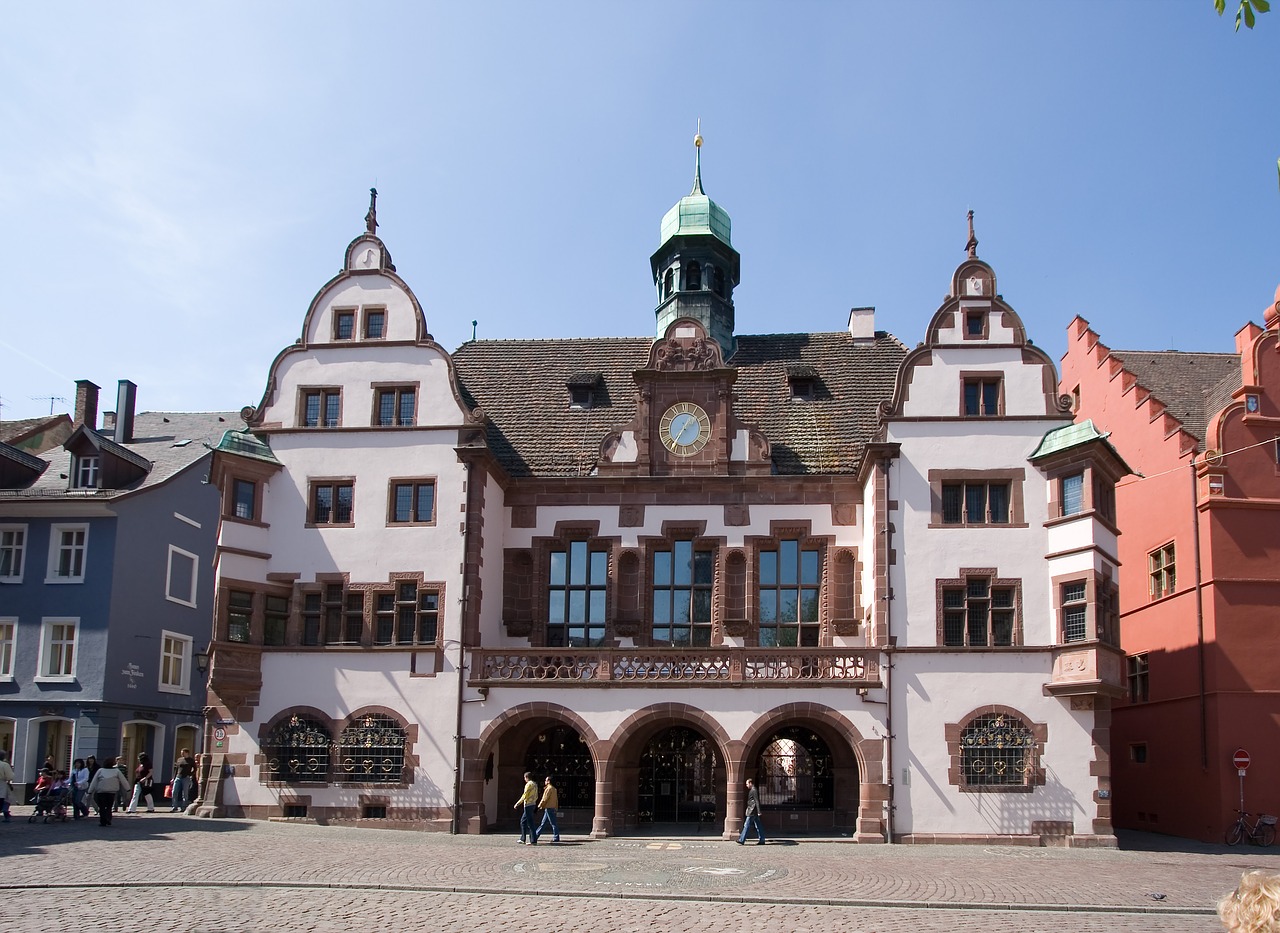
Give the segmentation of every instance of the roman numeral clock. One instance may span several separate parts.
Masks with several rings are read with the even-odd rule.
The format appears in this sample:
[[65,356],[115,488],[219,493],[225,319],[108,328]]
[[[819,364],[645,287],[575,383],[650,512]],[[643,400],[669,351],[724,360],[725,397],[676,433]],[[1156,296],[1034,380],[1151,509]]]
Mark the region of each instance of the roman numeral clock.
[[709,441],[711,433],[710,419],[704,409],[694,403],[685,401],[674,404],[663,415],[660,422],[659,431],[662,442],[666,448],[677,456],[686,457],[694,455],[703,449]]

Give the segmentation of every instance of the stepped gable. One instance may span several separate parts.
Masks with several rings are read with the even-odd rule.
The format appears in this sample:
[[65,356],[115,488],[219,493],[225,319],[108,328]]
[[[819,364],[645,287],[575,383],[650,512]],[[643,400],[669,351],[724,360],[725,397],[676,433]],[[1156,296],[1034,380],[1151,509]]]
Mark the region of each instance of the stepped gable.
[[[646,367],[653,338],[582,338],[557,340],[501,340],[465,342],[452,357],[465,401],[485,412],[489,447],[512,477],[582,476],[594,471],[605,435],[635,418],[637,409],[635,371]],[[873,342],[855,341],[848,333],[739,335],[729,366],[737,369],[734,410],[736,417],[759,428],[770,441],[778,474],[853,473],[858,469],[866,444],[876,431],[879,405],[890,397],[906,348],[894,337],[879,333]],[[601,374],[591,409],[570,408],[568,386],[584,374]],[[788,373],[803,365],[816,371],[813,401],[792,401]]]
[[1241,385],[1240,358],[1239,354],[1177,351],[1141,351],[1111,350],[1110,354],[1165,406],[1167,413],[1179,421],[1186,432],[1196,438],[1199,448],[1203,448],[1209,418],[1229,401],[1231,393]]

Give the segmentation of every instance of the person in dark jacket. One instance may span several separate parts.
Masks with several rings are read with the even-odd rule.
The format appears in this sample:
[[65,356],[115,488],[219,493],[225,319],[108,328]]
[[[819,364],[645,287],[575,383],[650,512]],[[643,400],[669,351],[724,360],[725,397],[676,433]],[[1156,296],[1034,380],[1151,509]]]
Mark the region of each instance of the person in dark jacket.
[[752,779],[748,778],[745,783],[747,791],[747,799],[744,823],[741,834],[737,841],[738,845],[744,845],[750,830],[754,824],[757,840],[757,845],[764,845],[766,840],[761,820],[761,811],[758,791]]

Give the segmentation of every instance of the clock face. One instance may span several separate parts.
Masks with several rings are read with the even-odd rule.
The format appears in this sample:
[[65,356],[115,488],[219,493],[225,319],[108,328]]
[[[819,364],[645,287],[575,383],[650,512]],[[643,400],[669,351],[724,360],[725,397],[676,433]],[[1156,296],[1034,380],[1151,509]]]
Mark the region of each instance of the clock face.
[[710,419],[702,408],[692,402],[681,402],[674,405],[665,412],[660,423],[660,434],[662,442],[669,450],[679,456],[690,456],[702,450],[710,440]]

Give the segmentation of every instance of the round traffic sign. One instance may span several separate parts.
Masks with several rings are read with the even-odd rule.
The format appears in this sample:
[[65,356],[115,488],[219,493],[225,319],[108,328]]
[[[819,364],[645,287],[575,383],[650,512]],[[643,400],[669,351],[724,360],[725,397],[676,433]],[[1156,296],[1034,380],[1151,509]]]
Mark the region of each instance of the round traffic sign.
[[1248,752],[1242,748],[1238,748],[1234,753],[1232,761],[1234,766],[1238,769],[1242,771],[1247,769],[1251,762],[1251,758]]

